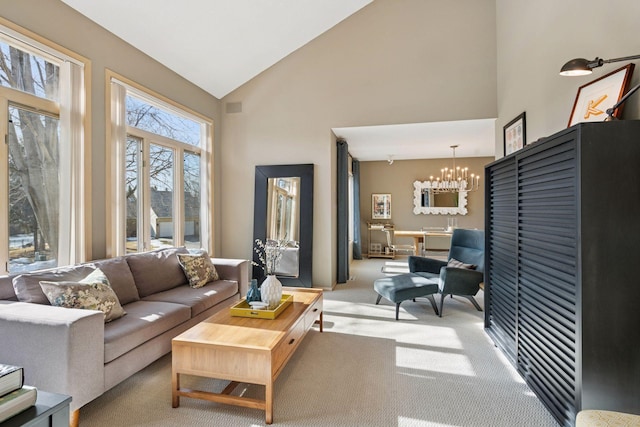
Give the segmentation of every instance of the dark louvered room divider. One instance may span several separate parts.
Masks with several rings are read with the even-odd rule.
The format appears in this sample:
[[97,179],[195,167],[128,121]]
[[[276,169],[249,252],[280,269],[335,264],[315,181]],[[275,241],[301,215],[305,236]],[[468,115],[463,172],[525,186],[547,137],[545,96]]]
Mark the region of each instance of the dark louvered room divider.
[[640,121],[580,124],[534,143],[515,153],[488,165],[486,169],[486,207],[485,326],[489,335],[515,366],[530,387],[562,426],[574,426],[576,413],[582,409],[598,409],[640,413],[640,296],[640,166]]
[[489,170],[486,181],[490,191],[485,191],[486,201],[486,206],[492,206],[491,210],[487,212],[488,229],[492,232],[484,235],[488,240],[484,247],[492,247],[486,258],[489,266],[487,273],[490,277],[491,289],[490,300],[486,291],[485,298],[486,314],[492,327],[488,330],[496,341],[499,341],[503,350],[512,363],[516,363],[517,291],[515,278],[517,267],[517,185],[515,169],[515,157],[511,157]]

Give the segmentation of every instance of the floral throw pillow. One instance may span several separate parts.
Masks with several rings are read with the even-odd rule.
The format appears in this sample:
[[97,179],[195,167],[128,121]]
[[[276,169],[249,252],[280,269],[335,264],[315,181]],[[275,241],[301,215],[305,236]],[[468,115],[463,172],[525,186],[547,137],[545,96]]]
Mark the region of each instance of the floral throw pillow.
[[40,281],[40,286],[51,305],[60,307],[98,310],[103,312],[105,323],[121,317],[126,314],[120,303],[107,278],[100,269],[96,269],[86,277],[78,282],[68,281],[55,282],[45,281]]
[[199,288],[204,286],[209,282],[219,280],[219,276],[216,269],[211,260],[207,252],[206,251],[199,254],[186,254],[178,253],[177,255],[181,266],[188,280],[190,288]]

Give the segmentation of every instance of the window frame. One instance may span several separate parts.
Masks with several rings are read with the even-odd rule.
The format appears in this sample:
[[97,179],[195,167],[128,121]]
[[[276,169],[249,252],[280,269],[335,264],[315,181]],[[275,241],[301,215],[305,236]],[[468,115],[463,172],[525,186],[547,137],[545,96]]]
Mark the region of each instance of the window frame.
[[[57,102],[5,86],[0,86],[0,108],[3,112],[0,121],[0,135],[8,136],[8,124],[5,118],[10,105],[20,108],[57,116],[60,128],[60,141],[66,140],[70,142],[67,147],[60,146],[66,157],[64,165],[60,164],[60,170],[66,171],[61,176],[61,197],[65,197],[60,203],[62,216],[73,218],[59,223],[60,236],[68,236],[68,240],[60,240],[58,266],[83,262],[91,258],[91,180],[90,169],[91,155],[90,122],[86,119],[91,116],[90,88],[91,62],[87,59],[7,20],[0,16],[0,40],[17,48],[44,58],[60,67],[59,101]],[[9,222],[8,215],[2,215],[0,222],[0,274],[9,274]],[[8,170],[0,174],[0,200],[8,200],[9,176]],[[0,144],[0,162],[8,161],[8,144]]]
[[[107,182],[112,184],[107,186],[106,196],[107,206],[112,206],[107,211],[107,257],[126,255],[125,240],[126,235],[125,184],[124,159],[127,135],[149,141],[142,144],[156,144],[174,150],[174,168],[173,191],[179,196],[173,203],[174,210],[173,214],[174,246],[184,246],[184,192],[183,153],[186,151],[200,155],[200,189],[201,193],[200,216],[200,232],[201,246],[212,256],[214,255],[213,176],[213,120],[141,85],[107,68],[106,72],[107,130]],[[127,93],[152,105],[200,123],[200,147],[127,125],[124,116],[126,109],[124,101]],[[145,243],[149,239],[143,236]],[[143,156],[148,156],[148,151]]]

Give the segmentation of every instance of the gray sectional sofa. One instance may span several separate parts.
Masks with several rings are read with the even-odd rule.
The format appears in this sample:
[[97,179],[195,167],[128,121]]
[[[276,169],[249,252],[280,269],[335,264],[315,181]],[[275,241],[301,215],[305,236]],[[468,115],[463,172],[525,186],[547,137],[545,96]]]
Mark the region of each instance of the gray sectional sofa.
[[[188,252],[183,248],[168,248],[160,250],[13,276],[0,276],[0,363],[24,366],[25,382],[42,390],[72,395],[71,410],[76,410],[170,351],[172,338],[218,311],[226,308],[246,293],[249,276],[249,262],[244,260],[212,258],[220,279],[199,288],[190,287],[179,263],[176,252]],[[99,267],[107,277],[113,290],[127,314],[108,323],[104,323],[104,315],[101,311],[56,307],[51,305],[40,289],[39,281],[75,281],[83,278]]]

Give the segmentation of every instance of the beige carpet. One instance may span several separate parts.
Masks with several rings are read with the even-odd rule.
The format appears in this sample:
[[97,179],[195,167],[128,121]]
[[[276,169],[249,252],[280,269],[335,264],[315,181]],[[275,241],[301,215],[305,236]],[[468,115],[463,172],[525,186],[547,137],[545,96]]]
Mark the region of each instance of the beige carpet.
[[[356,261],[351,268],[352,280],[325,294],[325,333],[311,330],[275,384],[274,425],[283,426],[510,426],[557,426],[554,420],[492,343],[483,330],[483,313],[476,311],[466,299],[446,299],[443,318],[436,317],[427,299],[402,303],[399,321],[394,321],[395,305],[383,300],[377,307],[371,281],[383,276],[384,259]],[[171,409],[170,360],[169,354],[81,409],[80,426],[264,426],[264,412],[184,398],[179,408]],[[183,386],[207,387],[212,390],[221,390],[225,384],[221,381],[188,378],[183,380]],[[239,390],[246,395],[263,396],[263,387],[248,386]],[[483,305],[481,291],[477,299]]]

